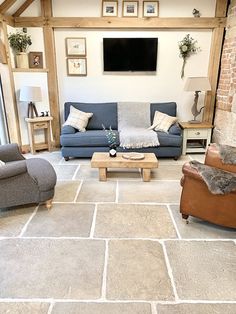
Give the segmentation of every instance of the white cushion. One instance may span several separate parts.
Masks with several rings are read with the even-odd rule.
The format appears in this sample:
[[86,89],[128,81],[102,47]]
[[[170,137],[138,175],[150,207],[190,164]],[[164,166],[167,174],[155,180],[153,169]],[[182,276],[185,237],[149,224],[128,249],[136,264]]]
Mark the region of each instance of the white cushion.
[[85,132],[89,119],[90,118],[93,116],[93,113],[89,113],[81,111],[72,106],[70,106],[70,113],[64,125],[69,125],[77,129],[81,132]]
[[150,127],[149,128],[149,129],[153,129],[156,131],[162,131],[167,133],[169,129],[171,126],[172,125],[178,121],[177,117],[170,116],[164,113],[157,111],[155,111],[155,113],[152,126]]
[[5,165],[5,162],[4,162],[0,160],[0,167]]

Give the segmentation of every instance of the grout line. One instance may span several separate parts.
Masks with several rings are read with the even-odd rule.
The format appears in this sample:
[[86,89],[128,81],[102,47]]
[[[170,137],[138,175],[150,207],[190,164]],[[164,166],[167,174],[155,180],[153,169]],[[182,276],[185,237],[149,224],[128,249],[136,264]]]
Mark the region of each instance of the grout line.
[[72,203],[76,203],[76,200],[80,192],[82,185],[84,181],[83,179],[82,179],[78,188],[74,199]]
[[72,178],[73,182],[74,181],[77,174],[80,168],[80,165],[78,165]]
[[[178,206],[180,204],[178,203],[164,203],[146,202],[119,202],[119,204],[124,205],[141,205],[160,206],[174,205]],[[102,201],[104,202],[89,202],[83,201],[81,202],[76,202],[78,204],[95,204],[93,203],[102,204],[115,204],[115,202],[107,201],[109,202]],[[74,203],[74,201],[64,201],[66,202],[58,201],[53,201],[54,204],[63,204],[67,203],[69,204]]]
[[118,203],[119,197],[119,184],[117,179],[116,188],[116,196],[115,203]]
[[155,303],[153,302],[151,302],[151,308],[152,314],[159,314],[157,312],[157,308]]
[[169,260],[168,255],[166,249],[165,243],[164,242],[160,243],[162,244],[163,252],[164,252],[164,256],[165,260],[168,273],[170,279],[174,294],[175,300],[175,301],[179,301],[179,296],[178,298],[177,290],[175,284],[172,270]]
[[93,218],[91,226],[89,238],[93,238],[94,236],[95,227],[97,214],[97,206],[99,205],[95,204],[94,215],[93,213]]
[[108,247],[109,243],[107,239],[105,243],[105,247],[104,264],[103,276],[102,283],[101,300],[106,300],[107,280],[107,276],[108,260],[108,249],[109,249]]
[[39,206],[38,204],[35,209],[26,223],[23,227],[20,233],[16,238],[22,237],[25,232],[26,231],[29,224],[33,218],[36,214],[38,210]]
[[55,304],[54,300],[52,303],[51,301],[51,303],[48,310],[47,314],[51,314],[54,306]]
[[168,206],[167,204],[167,208],[173,224],[176,232],[179,239],[183,239],[182,238],[179,231],[175,220],[171,209],[169,204]]

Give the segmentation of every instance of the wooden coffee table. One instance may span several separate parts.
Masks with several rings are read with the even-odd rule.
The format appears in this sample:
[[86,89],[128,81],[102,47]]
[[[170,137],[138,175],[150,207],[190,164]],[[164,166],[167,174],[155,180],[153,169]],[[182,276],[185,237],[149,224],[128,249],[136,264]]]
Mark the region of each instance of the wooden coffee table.
[[92,157],[91,162],[91,167],[94,168],[98,168],[99,170],[99,180],[102,181],[106,181],[107,179],[107,168],[141,168],[142,173],[143,181],[147,182],[150,181],[150,177],[151,169],[159,167],[158,166],[158,161],[154,153],[144,153],[145,158],[141,160],[133,160],[125,159],[121,156],[125,153],[117,153],[117,157],[111,157],[110,158],[109,153],[105,153],[95,152]]

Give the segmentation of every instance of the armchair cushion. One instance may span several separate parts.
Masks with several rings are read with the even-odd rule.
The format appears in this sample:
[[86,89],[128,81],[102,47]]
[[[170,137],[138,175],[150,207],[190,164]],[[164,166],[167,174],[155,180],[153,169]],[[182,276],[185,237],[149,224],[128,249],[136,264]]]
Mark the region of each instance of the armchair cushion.
[[4,145],[0,145],[0,160],[4,161],[5,162],[15,161],[19,160],[23,160],[25,159],[21,154],[19,148],[17,144],[8,144]]
[[3,167],[0,167],[0,179],[4,179],[16,176],[24,173],[27,172],[27,168],[25,159],[20,161],[8,163]]

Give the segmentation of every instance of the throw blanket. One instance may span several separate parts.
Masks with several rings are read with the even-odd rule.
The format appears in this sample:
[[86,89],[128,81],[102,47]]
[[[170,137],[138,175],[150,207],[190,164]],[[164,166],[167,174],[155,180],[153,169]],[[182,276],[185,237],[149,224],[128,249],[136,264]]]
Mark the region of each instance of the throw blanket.
[[236,165],[236,147],[234,147],[227,145],[218,145],[219,149],[220,156],[222,160],[223,163],[227,164],[231,164]]
[[193,168],[197,169],[200,175],[201,176],[208,187],[209,191],[213,194],[224,194],[229,193],[236,190],[236,174],[231,173],[220,169],[208,166],[196,161],[191,161],[190,164],[191,164]]
[[124,148],[138,148],[154,146],[159,146],[160,144],[156,132],[148,129],[150,126],[150,103],[118,102],[118,126],[120,141],[120,146]]

